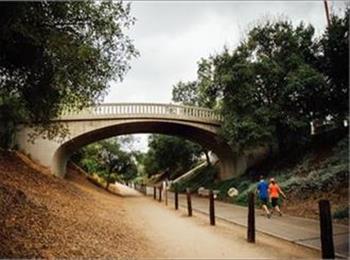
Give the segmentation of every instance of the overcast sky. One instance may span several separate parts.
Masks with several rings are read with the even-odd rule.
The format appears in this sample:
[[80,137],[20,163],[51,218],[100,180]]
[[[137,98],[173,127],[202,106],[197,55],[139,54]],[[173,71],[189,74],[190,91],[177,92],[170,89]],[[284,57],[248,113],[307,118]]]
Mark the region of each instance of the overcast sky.
[[[138,20],[128,33],[141,55],[131,62],[131,69],[125,77],[124,81],[120,83],[113,83],[104,102],[144,102],[171,103],[172,86],[179,81],[188,81],[196,79],[197,62],[203,57],[207,57],[211,54],[220,53],[225,45],[232,49],[244,38],[245,34],[250,27],[266,17],[286,17],[296,25],[301,21],[312,24],[316,29],[316,34],[321,34],[325,27],[326,20],[323,0],[316,1],[224,1],[220,2],[198,1],[132,1],[131,8],[132,15]],[[331,11],[338,12],[340,8],[344,10],[346,1],[328,1]],[[145,142],[141,140],[140,148],[145,150]]]

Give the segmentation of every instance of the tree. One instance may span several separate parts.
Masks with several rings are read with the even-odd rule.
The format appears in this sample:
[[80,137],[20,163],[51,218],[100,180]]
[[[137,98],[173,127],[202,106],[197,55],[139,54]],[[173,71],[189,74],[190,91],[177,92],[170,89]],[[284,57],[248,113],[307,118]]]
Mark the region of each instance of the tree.
[[128,140],[125,142],[129,142],[129,139],[110,138],[112,139],[104,140],[94,143],[82,148],[73,155],[72,159],[81,166],[85,170],[90,174],[94,173],[103,178],[106,182],[106,189],[108,189],[110,183],[117,181],[129,182],[137,176],[137,170],[134,158],[132,154],[122,150],[121,147],[122,145],[120,140]]
[[202,58],[198,63],[197,78],[195,81],[184,82],[180,81],[173,86],[172,93],[172,100],[175,102],[180,103],[184,105],[195,106],[210,108],[214,108],[217,106],[217,102],[220,96],[218,94],[219,90],[215,85],[213,77],[214,77],[214,70],[213,57],[206,59]]
[[[185,83],[181,81],[174,85],[172,91],[172,100],[177,103],[180,103],[184,105],[211,108],[218,108],[218,104],[221,97],[219,94],[219,89],[215,85],[214,78],[214,71],[213,56],[208,59],[202,58],[198,63],[197,80],[191,81]],[[201,151],[205,154],[208,165],[210,165],[209,150],[203,147],[202,146]]]
[[315,38],[313,26],[301,23],[295,28],[290,21],[279,20],[275,22],[267,21],[253,27],[249,32],[246,38],[236,48],[231,51],[226,48],[221,54],[201,60],[198,64],[197,80],[185,83],[180,82],[173,86],[173,100],[182,104],[208,107],[217,109],[223,117],[222,135],[231,145],[234,150],[239,153],[261,145],[278,146],[282,154],[299,148],[310,141],[310,123],[314,120],[323,121],[330,117],[337,124],[349,117],[349,18],[350,12],[348,6],[343,17],[333,16],[331,24],[320,38]]
[[319,46],[314,39],[314,29],[311,25],[307,26],[301,24],[295,28],[287,21],[281,21],[274,23],[267,21],[266,23],[255,27],[248,33],[248,37],[231,54],[227,51],[215,58],[215,82],[223,92],[223,100],[222,113],[224,117],[223,126],[224,134],[233,146],[239,151],[249,147],[276,142],[282,152],[290,149],[305,141],[309,134],[309,125],[311,120],[326,117],[327,111],[323,105],[329,94],[324,76],[316,68]]
[[319,67],[326,77],[330,95],[325,105],[329,110],[329,114],[333,116],[336,120],[341,122],[349,116],[349,24],[350,8],[348,6],[342,18],[335,15],[331,17],[331,21],[330,26],[326,28],[326,30],[321,39],[321,48],[322,56],[320,54]]
[[149,138],[149,150],[146,155],[146,158],[144,158],[145,170],[149,176],[156,174],[160,172],[165,171],[169,172],[169,177],[173,178],[180,174],[184,173],[190,169],[197,161],[202,149],[200,146],[184,139],[172,136],[160,135],[151,135]]
[[[9,138],[15,127],[20,122],[25,122],[40,127],[40,132],[46,133],[49,138],[61,132],[62,128],[49,123],[51,119],[58,116],[63,110],[80,109],[98,102],[105,95],[109,80],[121,80],[129,68],[129,60],[138,54],[131,41],[125,34],[124,30],[134,23],[134,19],[130,15],[130,5],[125,5],[121,2],[107,1],[97,2],[93,1],[81,2],[55,2],[42,1],[38,2],[0,2],[1,13],[0,20],[0,126],[0,139]],[[9,146],[11,141],[7,141],[2,144]],[[6,113],[11,110],[11,114]]]

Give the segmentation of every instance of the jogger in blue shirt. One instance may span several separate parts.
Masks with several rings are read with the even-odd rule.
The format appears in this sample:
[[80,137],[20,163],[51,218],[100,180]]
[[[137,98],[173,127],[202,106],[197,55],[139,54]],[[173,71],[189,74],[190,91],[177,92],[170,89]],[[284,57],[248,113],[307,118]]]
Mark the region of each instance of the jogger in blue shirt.
[[260,180],[257,186],[256,193],[258,193],[258,196],[260,201],[262,205],[262,207],[265,211],[267,215],[268,218],[272,217],[271,216],[271,214],[269,210],[268,209],[267,205],[269,196],[268,191],[268,185],[265,181],[263,176],[260,176]]

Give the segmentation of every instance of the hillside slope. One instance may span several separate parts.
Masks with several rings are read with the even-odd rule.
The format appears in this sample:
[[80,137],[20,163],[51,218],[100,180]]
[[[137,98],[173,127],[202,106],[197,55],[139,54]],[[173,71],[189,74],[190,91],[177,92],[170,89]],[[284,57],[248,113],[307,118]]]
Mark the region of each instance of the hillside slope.
[[122,199],[108,193],[102,189],[98,189],[75,171],[70,168],[67,179],[61,179],[47,175],[33,168],[14,153],[7,153],[1,152],[0,158],[0,258],[67,257],[80,256],[97,257],[106,256],[117,257],[140,256],[147,257],[148,253],[143,244],[144,238],[135,232],[127,221],[124,212]]
[[[349,141],[348,136],[344,136],[344,131],[340,134],[326,136],[326,138],[319,138],[315,146],[296,155],[290,155],[278,160],[272,159],[253,169],[242,176],[224,181],[218,182],[213,182],[213,176],[204,173],[199,175],[200,180],[196,180],[196,182],[207,188],[211,188],[220,190],[219,197],[221,200],[242,205],[247,205],[248,197],[248,192],[254,192],[260,175],[264,175],[267,179],[274,177],[287,195],[288,199],[285,201],[280,201],[283,212],[296,216],[312,218],[318,218],[318,201],[321,199],[328,199],[331,203],[334,220],[339,223],[348,224],[349,206],[349,198],[348,194],[349,186]],[[231,186],[237,188],[239,192],[238,196],[234,198],[229,198],[226,193]],[[182,182],[182,187],[198,188],[192,181]]]

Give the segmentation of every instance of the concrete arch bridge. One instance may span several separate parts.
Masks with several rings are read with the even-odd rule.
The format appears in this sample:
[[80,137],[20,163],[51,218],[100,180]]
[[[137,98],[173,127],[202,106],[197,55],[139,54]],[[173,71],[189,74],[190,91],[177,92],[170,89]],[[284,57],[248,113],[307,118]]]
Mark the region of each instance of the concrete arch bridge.
[[36,139],[34,144],[28,141],[28,134],[34,130],[25,126],[21,126],[17,133],[16,142],[19,150],[29,155],[34,160],[45,166],[50,168],[52,173],[57,176],[64,177],[67,163],[71,155],[80,148],[88,144],[110,137],[127,134],[146,133],[152,133],[165,134],[183,137],[199,144],[215,153],[220,161],[220,178],[225,179],[230,178],[240,172],[238,168],[242,168],[237,162],[230,147],[218,134],[221,123],[221,117],[211,109],[169,104],[123,103],[116,104],[103,104],[93,107],[88,108],[79,112],[66,112],[59,118],[52,121],[65,124],[69,131],[69,135],[63,140],[54,139],[50,140],[40,137]]

